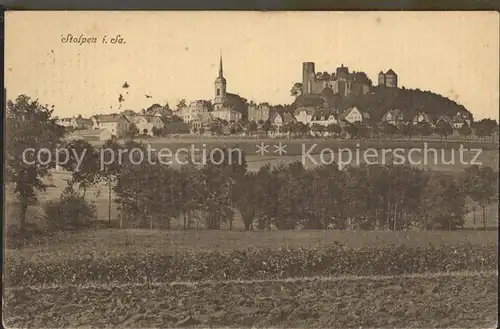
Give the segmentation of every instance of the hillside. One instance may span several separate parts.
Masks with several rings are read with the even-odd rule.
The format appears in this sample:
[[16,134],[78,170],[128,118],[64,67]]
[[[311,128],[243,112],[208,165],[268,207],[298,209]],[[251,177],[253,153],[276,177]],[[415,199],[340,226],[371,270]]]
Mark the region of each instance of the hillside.
[[320,94],[312,95],[302,95],[296,98],[290,107],[294,109],[303,106],[319,106],[322,104],[342,111],[350,107],[355,106],[365,109],[369,109],[371,118],[375,121],[379,121],[388,109],[399,109],[403,111],[405,115],[405,119],[409,120],[416,115],[417,110],[423,111],[429,115],[431,119],[437,119],[440,115],[453,116],[460,112],[467,115],[473,116],[463,105],[458,104],[454,101],[435,93],[428,91],[422,91],[418,89],[393,88],[379,87],[373,87],[371,93],[359,96],[353,95],[342,97],[338,95],[334,95],[331,89],[325,88]]

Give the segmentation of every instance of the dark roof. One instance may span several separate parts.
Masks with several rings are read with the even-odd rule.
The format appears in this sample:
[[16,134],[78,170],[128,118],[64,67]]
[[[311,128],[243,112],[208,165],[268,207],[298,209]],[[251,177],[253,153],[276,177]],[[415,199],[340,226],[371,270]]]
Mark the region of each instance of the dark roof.
[[381,72],[380,70],[379,75],[385,75],[382,70]]
[[389,69],[386,73],[386,75],[391,75],[396,76],[397,74],[391,69]]
[[93,121],[91,119],[83,118],[77,118],[79,117],[75,118],[75,119],[78,125],[79,124],[86,124],[93,125]]
[[[134,121],[136,121],[141,118],[142,118],[146,119],[148,123],[154,122],[152,121],[155,120],[159,120],[161,121],[160,117],[152,115],[138,115],[134,117]],[[129,120],[130,122],[130,119]]]
[[227,98],[225,104],[238,111],[241,112],[245,111],[246,105],[246,103],[243,98],[236,94],[228,93],[226,94]]
[[108,122],[129,121],[124,115],[118,114],[108,114],[104,115],[96,115],[95,117],[96,119],[99,123],[104,122]]
[[448,116],[442,115],[444,116],[440,116],[436,121],[437,122],[443,121],[450,125],[452,125],[453,121],[452,118],[451,118]]

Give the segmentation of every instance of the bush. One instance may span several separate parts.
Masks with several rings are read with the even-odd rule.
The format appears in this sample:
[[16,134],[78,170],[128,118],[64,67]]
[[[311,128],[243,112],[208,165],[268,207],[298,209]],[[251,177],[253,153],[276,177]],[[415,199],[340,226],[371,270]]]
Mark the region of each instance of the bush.
[[86,201],[83,196],[81,196],[73,191],[65,191],[59,199],[49,201],[44,207],[46,215],[47,227],[48,231],[67,231],[87,229],[93,226],[97,219],[97,211],[95,205]]

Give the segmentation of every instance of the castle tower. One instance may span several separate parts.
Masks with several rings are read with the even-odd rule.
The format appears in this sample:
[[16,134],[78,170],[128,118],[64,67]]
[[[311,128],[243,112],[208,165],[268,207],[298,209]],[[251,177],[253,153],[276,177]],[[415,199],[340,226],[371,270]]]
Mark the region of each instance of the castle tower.
[[347,80],[347,79],[349,75],[349,71],[348,67],[345,67],[342,63],[341,66],[336,68],[336,75],[338,80]]
[[302,94],[304,95],[313,93],[312,92],[312,86],[315,76],[315,63],[311,62],[305,62],[303,63],[302,86]]
[[384,75],[383,71],[380,71],[379,75],[378,73],[378,85],[381,86],[385,86],[386,82],[385,77],[385,73]]
[[223,71],[222,54],[220,57],[219,72],[219,74],[214,83],[215,91],[214,104],[217,108],[222,106],[225,102],[227,98],[226,91],[227,82],[223,75]]
[[393,88],[397,88],[398,84],[398,78],[396,73],[391,69],[390,69],[386,72],[385,77],[385,85],[388,87]]

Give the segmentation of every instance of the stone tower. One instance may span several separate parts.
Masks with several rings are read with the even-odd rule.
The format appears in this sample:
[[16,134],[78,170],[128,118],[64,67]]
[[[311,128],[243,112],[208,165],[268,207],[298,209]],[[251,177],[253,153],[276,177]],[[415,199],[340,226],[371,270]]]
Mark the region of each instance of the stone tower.
[[223,75],[223,69],[222,54],[220,57],[219,72],[219,74],[214,83],[215,89],[215,91],[214,104],[217,108],[222,106],[225,102],[227,98],[226,89],[227,84],[226,80]]
[[378,85],[383,86],[385,86],[385,73],[384,75],[383,71],[380,71],[378,75]]
[[312,62],[305,62],[303,63],[302,86],[302,94],[304,95],[311,94],[312,92],[312,85],[314,81],[315,75],[315,64]]
[[398,86],[398,77],[396,73],[391,69],[390,69],[386,72],[385,77],[385,85],[388,87],[393,88],[397,88]]

